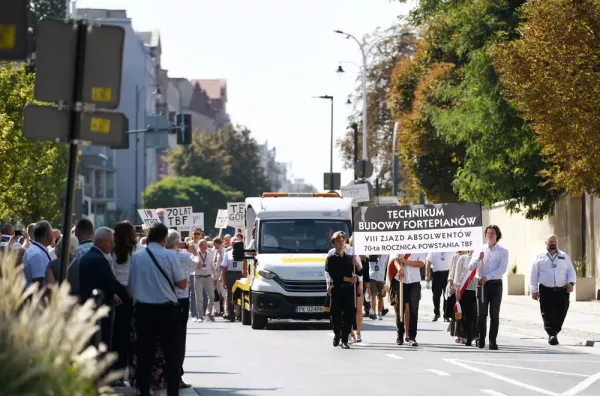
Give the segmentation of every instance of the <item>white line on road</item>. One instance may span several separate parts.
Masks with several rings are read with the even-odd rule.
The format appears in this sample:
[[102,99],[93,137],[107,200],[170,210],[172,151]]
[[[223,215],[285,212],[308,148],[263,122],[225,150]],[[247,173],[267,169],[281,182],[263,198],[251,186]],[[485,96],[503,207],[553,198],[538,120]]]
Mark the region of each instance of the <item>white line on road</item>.
[[448,376],[450,375],[446,372],[434,369],[425,369],[425,371],[428,371],[436,374],[442,376]]
[[547,395],[552,396],[559,396],[559,394],[518,381],[498,374],[465,364],[460,361],[456,359],[442,359],[445,361],[467,369],[472,371],[481,373],[487,375],[491,377],[528,390]]
[[595,382],[599,380],[600,378],[600,373],[597,373],[593,375],[584,380],[577,385],[570,389],[564,392],[562,395],[568,396],[572,396],[576,395],[586,389]]
[[403,357],[393,354],[385,354],[385,356],[386,356],[393,359],[401,360],[405,359]]
[[506,396],[505,394],[488,389],[481,389],[482,392],[494,396]]
[[561,375],[577,376],[586,378],[590,376],[576,373],[572,373],[557,371],[531,368],[518,366],[508,365],[493,363],[477,361],[463,360],[461,359],[462,362],[470,363],[478,365],[484,365],[500,367],[508,368],[512,368],[520,370],[524,370],[554,374]]

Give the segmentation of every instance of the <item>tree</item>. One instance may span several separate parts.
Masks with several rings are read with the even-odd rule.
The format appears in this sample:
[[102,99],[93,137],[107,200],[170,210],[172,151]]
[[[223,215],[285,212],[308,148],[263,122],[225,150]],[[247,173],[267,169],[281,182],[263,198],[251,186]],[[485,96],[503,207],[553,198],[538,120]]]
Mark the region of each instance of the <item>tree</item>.
[[11,218],[15,215],[25,224],[45,218],[53,222],[59,220],[63,210],[63,194],[66,188],[66,180],[68,151],[65,145],[43,141],[31,141],[23,137],[22,132],[23,109],[26,103],[33,101],[34,75],[27,73],[25,67],[18,67],[4,62],[0,68],[0,218]]
[[261,151],[259,146],[251,136],[250,130],[242,126],[235,127],[228,125],[221,132],[214,134],[194,134],[192,144],[188,146],[181,146],[172,150],[168,156],[167,161],[173,170],[180,176],[195,176],[207,179],[226,190],[240,191],[244,196],[255,196],[271,188],[265,175],[265,171],[261,163]]
[[[518,10],[525,0],[479,0],[464,2],[450,2],[435,0],[423,0],[412,14],[411,23],[425,28],[417,55],[411,60],[397,66],[393,80],[394,89],[389,98],[390,105],[402,124],[411,125],[405,137],[415,145],[426,136],[433,138],[431,151],[442,158],[443,162],[433,162],[433,167],[444,167],[447,172],[441,172],[445,177],[435,184],[438,173],[424,173],[414,166],[409,170],[413,177],[424,190],[427,196],[440,196],[440,192],[431,189],[435,186],[443,187],[444,193],[449,194],[446,188],[451,187],[460,200],[478,201],[486,205],[491,205],[499,201],[506,201],[509,212],[523,212],[527,218],[539,218],[551,213],[562,191],[545,188],[548,179],[539,174],[548,165],[527,122],[520,116],[512,104],[507,101],[497,74],[491,62],[490,53],[496,44],[516,38]],[[453,179],[449,185],[444,180]]]
[[30,0],[29,17],[30,25],[29,34],[30,52],[35,52],[36,48],[38,28],[39,21],[45,17],[55,17],[62,18],[66,17],[67,9],[67,1],[63,0]]
[[600,188],[600,162],[597,157],[600,150],[600,139],[598,132],[600,125],[600,42],[598,38],[600,31],[600,2],[593,0],[572,1],[562,0],[531,0],[523,5],[522,10],[525,21],[518,30],[522,38],[498,46],[493,53],[493,64],[500,73],[503,84],[524,117],[530,121],[544,155],[552,159],[553,164],[542,171],[543,175],[549,178],[553,187],[557,189],[566,189],[575,193]]
[[[405,36],[386,38],[376,44],[372,51],[367,72],[367,77],[368,157],[375,166],[377,171],[375,176],[380,179],[380,186],[382,194],[391,193],[393,180],[392,172],[393,166],[393,134],[395,120],[385,100],[380,100],[388,95],[392,71],[399,59],[408,57],[412,53],[415,39],[411,34]],[[354,166],[354,139],[353,132],[349,131],[343,138],[338,140],[337,145],[341,150],[345,168],[351,170]],[[406,33],[410,30],[406,26],[399,24],[380,33],[379,29],[375,31],[373,35],[365,37],[365,42],[371,42],[379,36]],[[359,107],[355,105],[350,120],[359,123],[359,134],[358,143],[360,154],[362,145],[362,105]],[[355,104],[362,103],[362,79],[359,74],[357,81],[357,88],[350,101]],[[407,181],[407,172],[403,162],[400,162],[400,179],[402,183],[402,190],[410,189],[410,185]],[[358,156],[362,160],[362,154]]]
[[225,190],[214,184],[209,180],[198,177],[168,177],[147,187],[143,194],[143,201],[144,207],[153,208],[159,208],[192,206],[195,213],[203,212],[205,217],[205,228],[211,228],[215,224],[216,216],[218,209],[225,209],[227,206],[227,202],[238,201],[244,197],[238,192]]

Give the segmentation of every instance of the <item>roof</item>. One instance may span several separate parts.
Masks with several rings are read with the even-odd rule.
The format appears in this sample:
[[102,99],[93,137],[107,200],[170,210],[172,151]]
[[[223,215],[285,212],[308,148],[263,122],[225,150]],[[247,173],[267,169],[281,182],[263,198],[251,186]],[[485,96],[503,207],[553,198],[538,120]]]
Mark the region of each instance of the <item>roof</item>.
[[277,217],[282,217],[286,216],[299,218],[314,217],[325,217],[346,218],[351,219],[353,202],[353,198],[315,197],[270,197],[264,198],[255,197],[251,198],[246,198],[246,209],[251,205],[258,218]]
[[225,79],[193,79],[191,81],[193,85],[199,84],[203,90],[207,93],[208,97],[212,99],[221,99],[227,102],[227,83]]

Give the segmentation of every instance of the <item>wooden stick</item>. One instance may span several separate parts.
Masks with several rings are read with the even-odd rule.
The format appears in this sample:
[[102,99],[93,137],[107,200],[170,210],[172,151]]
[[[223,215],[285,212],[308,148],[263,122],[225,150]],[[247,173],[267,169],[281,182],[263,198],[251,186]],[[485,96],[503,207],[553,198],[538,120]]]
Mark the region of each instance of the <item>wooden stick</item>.
[[[404,309],[403,288],[403,279],[399,277],[399,296],[398,300],[399,306],[399,312],[400,322],[404,324]],[[398,272],[399,274],[402,267],[403,269],[403,264],[400,264],[400,266],[398,266]]]

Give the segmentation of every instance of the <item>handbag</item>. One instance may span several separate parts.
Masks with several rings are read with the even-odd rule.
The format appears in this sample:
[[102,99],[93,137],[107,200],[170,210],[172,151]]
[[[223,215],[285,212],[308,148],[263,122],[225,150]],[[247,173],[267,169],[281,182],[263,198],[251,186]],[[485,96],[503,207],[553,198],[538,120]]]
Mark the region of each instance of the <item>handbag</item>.
[[153,262],[165,279],[171,288],[175,296],[177,302],[173,304],[175,305],[179,305],[177,293],[175,287],[175,286],[171,281],[162,268],[158,263],[155,257],[148,247],[146,250],[151,258]]

